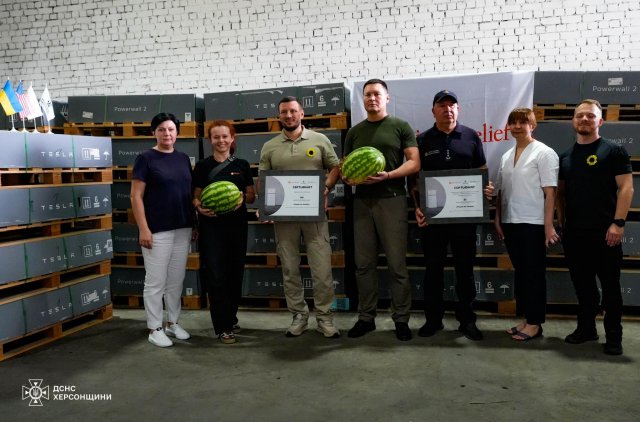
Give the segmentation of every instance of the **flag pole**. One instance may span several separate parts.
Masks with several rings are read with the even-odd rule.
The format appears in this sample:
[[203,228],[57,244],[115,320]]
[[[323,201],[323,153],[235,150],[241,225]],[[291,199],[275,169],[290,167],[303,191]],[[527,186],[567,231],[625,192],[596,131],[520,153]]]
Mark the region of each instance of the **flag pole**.
[[17,131],[14,124],[14,114],[12,114],[10,115],[12,127],[13,128],[9,131],[13,132],[17,132]]

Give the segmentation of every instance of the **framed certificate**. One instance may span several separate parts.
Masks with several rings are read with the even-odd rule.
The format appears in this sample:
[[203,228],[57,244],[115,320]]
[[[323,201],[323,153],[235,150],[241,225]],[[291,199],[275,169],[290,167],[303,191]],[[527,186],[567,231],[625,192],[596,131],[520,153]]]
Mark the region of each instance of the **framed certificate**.
[[488,200],[484,197],[483,188],[488,184],[488,169],[468,169],[433,171],[424,171],[419,173],[419,191],[421,208],[429,224],[464,223],[477,223],[490,221]]
[[324,194],[325,184],[325,170],[293,170],[287,171],[271,170],[269,171],[261,171],[259,176],[260,182],[260,190],[258,200],[259,212],[261,221],[326,221]]

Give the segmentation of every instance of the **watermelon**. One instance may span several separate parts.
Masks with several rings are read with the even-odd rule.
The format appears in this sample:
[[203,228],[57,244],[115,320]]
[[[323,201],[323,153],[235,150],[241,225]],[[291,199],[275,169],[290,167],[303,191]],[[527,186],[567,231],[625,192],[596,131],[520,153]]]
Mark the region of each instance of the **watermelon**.
[[203,189],[200,196],[201,206],[213,210],[217,214],[224,214],[232,211],[242,202],[242,193],[234,183],[226,181],[218,181],[210,184]]
[[344,159],[341,170],[342,176],[355,184],[360,184],[369,176],[374,176],[379,172],[384,170],[386,163],[384,156],[379,150],[373,147],[361,147],[354,150]]

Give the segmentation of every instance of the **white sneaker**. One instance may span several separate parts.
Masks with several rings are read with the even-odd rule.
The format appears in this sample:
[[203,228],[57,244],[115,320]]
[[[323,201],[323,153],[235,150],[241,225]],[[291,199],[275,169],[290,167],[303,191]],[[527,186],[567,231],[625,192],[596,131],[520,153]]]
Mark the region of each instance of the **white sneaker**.
[[173,343],[166,335],[162,328],[158,328],[148,335],[148,341],[152,344],[159,347],[169,347],[173,345]]
[[308,316],[299,313],[294,315],[291,325],[286,332],[286,337],[295,337],[299,336],[307,329],[308,325]]
[[174,337],[180,340],[186,340],[190,338],[191,337],[189,333],[184,330],[179,324],[175,323],[174,324],[168,325],[165,329],[165,333],[170,336]]
[[317,320],[317,331],[321,333],[327,338],[336,338],[340,337],[340,332],[334,325],[332,320]]

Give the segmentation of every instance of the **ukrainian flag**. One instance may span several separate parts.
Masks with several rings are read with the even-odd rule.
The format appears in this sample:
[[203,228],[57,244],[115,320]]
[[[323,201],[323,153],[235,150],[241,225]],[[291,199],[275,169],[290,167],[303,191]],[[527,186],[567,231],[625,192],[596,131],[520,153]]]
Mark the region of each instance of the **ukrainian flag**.
[[22,111],[22,107],[10,83],[8,78],[6,82],[0,93],[0,104],[4,110],[6,115],[8,116]]

